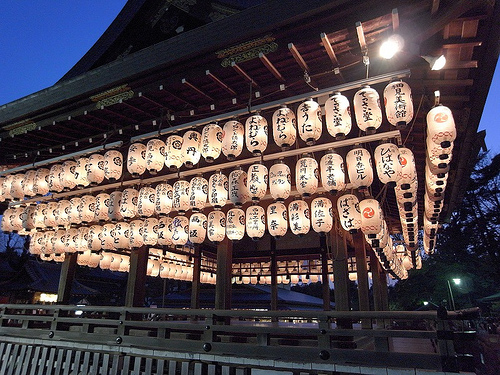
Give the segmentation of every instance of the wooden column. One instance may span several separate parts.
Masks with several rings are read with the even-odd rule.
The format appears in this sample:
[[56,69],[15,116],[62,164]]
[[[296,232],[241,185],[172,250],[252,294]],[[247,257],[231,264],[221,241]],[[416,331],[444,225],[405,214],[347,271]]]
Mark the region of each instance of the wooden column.
[[57,304],[69,304],[70,299],[72,286],[76,270],[77,261],[77,257],[78,253],[66,253],[64,262],[62,264],[59,282]]
[[215,309],[227,310],[231,309],[231,285],[232,263],[232,242],[227,237],[217,245],[217,268],[216,279],[215,302]]
[[320,239],[321,254],[321,258],[322,268],[321,266],[322,274],[321,272],[322,280],[322,291],[323,307],[324,311],[330,311],[330,289],[329,285],[328,264],[328,257],[326,245],[326,236],[321,234]]
[[346,236],[340,236],[335,230],[331,232],[331,246],[333,254],[334,266],[334,285],[335,307],[335,311],[350,311],[349,290],[348,265],[347,252]]
[[[375,254],[373,250],[369,250],[370,256],[370,268],[372,273],[373,287],[373,291],[374,311],[385,311],[382,294],[383,289],[387,290],[387,286],[386,282],[382,284],[382,280],[379,275],[384,272],[379,261]],[[389,341],[387,337],[374,337],[374,342],[376,350],[380,352],[389,352]],[[376,319],[376,329],[385,329],[385,323],[384,319]]]
[[145,287],[149,249],[147,246],[143,246],[138,249],[132,250],[130,257],[130,270],[128,275],[125,302],[125,307],[141,307],[144,305],[145,291]]
[[201,258],[200,245],[196,244],[194,248],[193,265],[193,276],[192,285],[191,300],[190,309],[200,309],[199,298],[201,284],[200,281],[200,274]]
[[[368,275],[366,259],[365,241],[363,233],[359,231],[353,234],[353,239],[355,251],[357,274],[359,304],[359,311],[370,311],[369,296],[369,290]],[[362,320],[362,328],[371,328],[371,321],[367,319],[368,320]]]
[[271,274],[271,310],[278,310],[278,294],[277,275],[276,252],[276,239],[272,235],[270,240],[271,256],[271,266],[270,270]]

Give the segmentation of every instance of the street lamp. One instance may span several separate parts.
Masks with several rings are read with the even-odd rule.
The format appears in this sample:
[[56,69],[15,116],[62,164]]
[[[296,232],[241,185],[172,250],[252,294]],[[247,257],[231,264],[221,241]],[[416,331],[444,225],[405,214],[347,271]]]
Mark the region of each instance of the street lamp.
[[[451,307],[454,312],[456,309],[454,298],[453,291],[451,287],[450,280],[447,280],[448,291],[450,295]],[[452,280],[455,285],[460,285],[461,281],[461,279],[459,278],[453,278]]]

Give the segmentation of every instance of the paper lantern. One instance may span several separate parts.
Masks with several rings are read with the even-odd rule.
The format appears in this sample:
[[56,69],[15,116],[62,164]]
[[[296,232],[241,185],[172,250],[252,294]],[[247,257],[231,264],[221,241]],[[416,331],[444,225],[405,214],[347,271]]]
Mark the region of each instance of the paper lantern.
[[288,227],[288,219],[286,206],[280,202],[276,202],[270,204],[267,209],[267,227],[269,232],[272,237],[278,238],[282,237],[286,234]]
[[47,204],[43,203],[39,203],[36,207],[34,218],[35,229],[39,230],[45,228],[44,217],[43,211],[46,210]]
[[74,228],[70,228],[66,230],[66,231],[64,239],[65,243],[65,247],[64,252],[69,253],[73,253],[77,251],[77,244],[79,232],[78,229]]
[[21,221],[22,219],[22,228],[26,230],[31,230],[35,228],[35,224],[34,219],[36,210],[36,206],[34,205],[29,205],[22,209]]
[[204,242],[206,236],[207,226],[207,217],[202,213],[193,213],[189,220],[189,233],[188,238],[190,242],[196,244],[200,244]]
[[77,257],[77,264],[81,266],[86,266],[89,264],[92,252],[90,251],[92,250],[87,250],[83,252],[78,254]]
[[82,188],[88,186],[89,186],[90,182],[88,178],[88,173],[87,171],[89,167],[88,165],[89,163],[89,158],[85,157],[81,157],[77,159],[77,163],[75,172],[75,176],[76,184],[78,188]]
[[109,220],[110,219],[108,215],[109,209],[111,203],[110,194],[105,193],[101,193],[96,196],[95,209],[95,213],[94,220],[101,222],[104,222]]
[[35,232],[31,237],[30,239],[29,250],[31,254],[33,254],[37,255],[42,253],[42,244],[44,240],[44,233],[42,232]]
[[114,242],[114,247],[117,249],[128,249],[130,245],[130,241],[129,237],[130,235],[130,224],[125,222],[117,222],[112,233],[113,238]]
[[93,196],[89,195],[85,195],[81,198],[80,203],[78,209],[80,217],[80,221],[84,223],[89,223],[93,221],[94,221],[95,215],[96,198]]
[[130,256],[126,255],[121,255],[121,262],[118,271],[121,272],[129,272],[130,270]]
[[442,169],[447,169],[452,159],[453,155],[452,151],[453,151],[454,144],[452,141],[448,147],[444,148],[439,144],[432,142],[431,138],[427,136],[426,143],[426,151],[428,163],[433,165],[433,168]]
[[180,214],[184,214],[190,208],[189,203],[189,189],[190,185],[188,181],[184,180],[179,180],[174,183],[173,190],[172,209]]
[[114,235],[115,224],[108,223],[108,224],[103,225],[102,228],[101,233],[99,237],[101,241],[101,249],[107,250],[111,250],[115,249],[114,240],[113,233]]
[[273,135],[274,140],[277,145],[283,149],[287,149],[293,145],[296,140],[297,128],[296,117],[293,111],[284,105],[278,109],[274,112],[272,117]]
[[111,271],[118,271],[122,260],[121,255],[114,253],[112,255],[110,264],[109,269]]
[[71,204],[69,200],[60,200],[57,204],[57,206],[54,212],[56,224],[60,227],[64,227],[70,224],[70,219],[69,215],[71,211]]
[[373,180],[373,170],[371,161],[371,157],[368,151],[363,148],[359,147],[351,150],[347,153],[346,158],[348,175],[353,188],[363,189],[368,187],[372,184]]
[[[34,180],[33,190],[35,195],[41,195],[41,196],[45,195],[50,191],[49,188],[49,169],[45,168],[40,168],[36,170],[35,181]],[[5,195],[5,191],[4,189],[4,193]]]
[[298,132],[301,139],[306,142],[307,145],[312,145],[321,137],[322,131],[322,113],[319,104],[312,99],[309,99],[304,102],[300,104],[297,110],[297,118]]
[[155,175],[162,169],[165,163],[166,153],[166,145],[162,140],[158,139],[152,139],[147,142],[146,148],[146,168],[150,174]]
[[155,212],[156,196],[156,191],[153,187],[145,186],[140,189],[138,199],[137,208],[137,212],[140,217],[148,217],[152,216]]
[[158,245],[161,246],[171,246],[172,244],[172,223],[173,219],[170,217],[160,217],[158,221]]
[[370,133],[372,133],[379,128],[382,122],[382,111],[380,105],[380,100],[379,95],[376,90],[368,86],[366,86],[355,93],[353,101],[356,121],[359,128],[363,131]]
[[177,216],[173,218],[172,224],[172,241],[173,245],[178,246],[183,246],[187,243],[189,235],[189,219],[184,216]]
[[88,266],[92,268],[94,268],[98,267],[100,262],[101,256],[100,254],[96,253],[92,253],[90,257],[90,260]]
[[120,191],[115,191],[110,194],[109,202],[108,215],[109,219],[113,222],[115,222],[123,220],[123,217],[120,211],[121,204],[122,200],[122,192]]
[[434,191],[438,193],[442,193],[446,189],[448,176],[448,173],[436,174],[432,173],[430,170],[428,165],[426,165],[425,170],[425,179],[428,192],[429,191]]
[[76,230],[78,231],[77,237],[75,239],[75,245],[76,251],[82,252],[83,251],[88,251],[89,249],[89,241],[88,243],[90,227],[80,227]]
[[350,194],[343,194],[337,201],[337,206],[340,222],[344,230],[355,233],[357,230],[361,228],[361,215],[358,198],[354,195]]
[[424,194],[424,210],[425,216],[430,219],[428,220],[432,220],[436,221],[438,219],[443,207],[444,201],[445,200],[441,200],[435,201],[431,200],[428,194],[426,194],[428,193]]
[[223,133],[222,128],[218,125],[214,123],[203,126],[202,134],[201,149],[201,154],[205,159],[208,163],[212,163],[216,159],[219,157],[222,149]]
[[237,241],[241,240],[244,236],[245,232],[245,213],[242,209],[238,208],[233,208],[227,211],[227,219],[226,234],[229,240],[233,241]]
[[384,99],[385,112],[389,123],[400,128],[405,128],[407,124],[411,122],[414,113],[411,89],[409,85],[402,81],[393,81],[386,86],[383,93]]
[[207,234],[210,241],[217,243],[223,241],[225,237],[226,220],[225,215],[222,211],[213,211],[209,213],[208,218]]
[[226,176],[220,172],[218,172],[211,175],[208,182],[208,198],[209,202],[214,208],[219,209],[225,205],[227,201],[228,197],[228,191],[229,185],[228,180]]
[[385,247],[387,245],[389,238],[389,233],[387,225],[385,220],[383,220],[382,223],[382,227],[381,231],[376,234],[369,237],[366,234],[365,237],[366,241],[370,244],[372,248],[376,249],[380,249]]
[[172,171],[177,171],[181,166],[183,162],[182,151],[182,147],[183,139],[181,136],[174,134],[175,135],[170,135],[167,139],[165,144],[166,148],[165,165]]
[[[57,208],[57,202],[49,202],[43,212],[44,216],[44,222],[46,227],[50,228],[54,228],[57,226],[55,216],[55,211]],[[77,214],[78,212],[78,206],[77,208]],[[79,199],[78,197],[78,201],[79,203]],[[78,223],[80,222],[79,220]]]
[[158,239],[158,219],[154,218],[148,218],[144,220],[143,225],[143,233],[142,231],[144,245],[153,246],[157,245]]
[[156,197],[155,204],[155,212],[160,216],[164,216],[169,214],[172,209],[173,189],[171,185],[165,183],[161,183],[156,186],[155,197]]
[[267,190],[268,178],[268,171],[266,166],[259,163],[257,163],[250,166],[248,170],[248,175],[247,186],[250,198],[255,202],[257,202],[265,196]]
[[193,130],[189,130],[184,133],[183,138],[181,149],[181,159],[186,167],[191,168],[199,162],[201,154],[200,152],[202,135],[198,132]]
[[24,198],[24,194],[22,184],[24,178],[24,174],[15,174],[13,178],[11,187],[10,191],[10,195],[14,198],[19,200],[23,200]]
[[[147,150],[147,146],[141,143],[134,143],[129,146],[127,157],[127,168],[128,172],[132,175],[132,177],[136,178],[143,174],[146,170],[147,166],[146,158]],[[160,168],[163,167],[163,163]]]
[[269,184],[270,192],[272,196],[275,201],[283,201],[289,197],[291,189],[291,175],[290,168],[281,160],[274,164],[273,164],[269,170]]
[[76,169],[77,163],[71,160],[67,160],[62,165],[62,170],[59,175],[59,178],[62,185],[64,191],[68,191],[76,187]]
[[112,182],[120,179],[122,175],[123,155],[119,151],[115,150],[110,150],[105,153],[104,158],[104,174],[105,178]]
[[290,225],[290,228],[293,234],[301,236],[307,234],[310,229],[310,216],[308,204],[303,200],[294,200],[289,204],[288,209]]
[[426,118],[427,122],[427,138],[444,148],[449,147],[452,142],[456,139],[456,128],[452,112],[447,106],[439,105],[432,108],[428,113]]
[[359,202],[359,206],[361,214],[361,229],[363,233],[371,238],[370,235],[375,235],[382,230],[383,214],[382,210],[378,201],[374,199],[368,198],[370,199],[364,199]]
[[311,203],[311,225],[314,231],[318,233],[326,233],[330,232],[333,226],[333,210],[331,201],[327,198],[323,197],[319,197],[314,199]]
[[48,182],[50,191],[53,192],[60,192],[63,190],[64,186],[62,182],[62,177],[64,170],[62,165],[60,164],[55,164],[50,168],[49,173],[49,180]]
[[202,210],[205,206],[207,199],[209,189],[208,186],[208,182],[204,177],[198,176],[191,179],[190,183],[189,192],[189,205],[191,209],[195,212]]
[[56,230],[54,235],[51,240],[53,248],[53,252],[57,254],[61,254],[65,252],[66,248],[66,235],[67,231],[65,230]]
[[266,214],[264,208],[260,206],[254,206],[249,206],[246,211],[246,231],[249,237],[254,241],[259,239],[263,236],[265,232],[266,224],[265,218]]
[[224,124],[223,131],[222,153],[226,156],[229,161],[236,159],[241,153],[243,149],[244,135],[244,126],[238,121],[234,120],[230,120]]
[[417,176],[415,160],[413,153],[410,149],[402,147],[399,150],[399,159],[401,167],[401,177],[397,184],[402,188],[400,189],[406,190],[410,189],[410,185],[413,184]]
[[305,197],[307,197],[315,193],[317,189],[318,185],[319,175],[318,164],[315,159],[306,154],[297,161],[295,174],[296,178],[296,188],[299,194]]
[[395,145],[391,143],[383,143],[376,147],[374,154],[377,173],[380,181],[385,184],[389,184],[389,186],[395,186],[397,182],[401,179],[402,173],[402,169],[400,161],[400,155],[399,148]]
[[103,155],[99,154],[91,154],[88,159],[88,162],[86,166],[87,178],[91,186],[99,185],[104,180],[105,174],[105,159]]
[[159,273],[160,265],[159,261],[154,259],[150,259],[148,260],[147,275],[153,277],[157,277]]
[[44,235],[44,245],[41,251],[45,254],[50,254],[54,252],[54,248],[56,240],[55,233],[55,231],[46,231]]
[[36,174],[36,170],[28,170],[25,174],[21,184],[22,186],[23,191],[23,195],[29,197],[33,197],[35,194],[34,189],[34,185]]
[[139,193],[136,189],[132,188],[128,188],[123,190],[121,200],[120,209],[120,213],[122,217],[127,219],[133,218],[137,216],[137,208]]
[[15,176],[10,174],[6,176],[5,177],[2,183],[2,189],[5,196],[5,199],[12,199],[11,193],[12,184],[14,177]]
[[160,269],[159,276],[162,278],[168,278],[169,273],[170,269],[170,264],[168,263],[164,262],[160,265]]
[[104,270],[106,270],[110,268],[112,260],[113,260],[113,253],[103,252],[101,254],[101,258],[99,263],[99,267]]
[[349,99],[339,92],[337,92],[328,98],[325,103],[325,114],[327,130],[331,136],[340,139],[342,139],[351,132],[352,124]]
[[345,177],[344,162],[342,156],[332,150],[330,150],[321,158],[320,162],[321,180],[323,188],[327,191],[335,195],[337,192],[345,189]]
[[228,184],[229,182],[229,198],[232,203],[237,207],[241,206],[248,201],[249,197],[247,185],[247,173],[240,168],[232,171],[229,175]]
[[423,245],[425,253],[429,255],[434,253],[435,241],[436,243],[435,238],[433,238],[425,232],[424,231],[423,238]]
[[129,244],[130,248],[135,249],[139,248],[144,245],[143,238],[143,221],[141,220],[133,220],[128,224],[130,224],[129,239]]
[[251,116],[246,120],[245,125],[245,143],[248,150],[255,156],[259,155],[263,153],[267,147],[268,141],[268,127],[267,120],[258,113]]

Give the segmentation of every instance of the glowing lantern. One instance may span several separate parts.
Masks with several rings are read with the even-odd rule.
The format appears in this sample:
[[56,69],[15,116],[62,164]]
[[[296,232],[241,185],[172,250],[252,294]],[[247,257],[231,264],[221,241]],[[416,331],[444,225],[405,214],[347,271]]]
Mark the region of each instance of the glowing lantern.
[[115,224],[108,223],[108,224],[103,225],[102,228],[101,233],[99,237],[101,241],[101,249],[110,250],[116,249],[115,248],[114,244],[114,240],[113,233],[114,235]]
[[121,204],[122,200],[122,192],[120,191],[115,191],[110,194],[109,202],[108,215],[109,219],[113,222],[115,222],[123,220],[123,217],[120,211]]
[[402,169],[399,156],[399,148],[395,145],[391,143],[383,143],[376,147],[374,154],[377,173],[380,181],[385,184],[389,184],[389,186],[395,186],[397,182],[401,179],[402,173]]
[[291,189],[291,175],[290,168],[281,160],[274,164],[273,164],[269,170],[269,184],[270,192],[272,196],[275,201],[283,201],[289,197]]
[[372,133],[379,128],[382,122],[382,111],[380,105],[380,100],[379,95],[376,90],[368,86],[366,86],[355,93],[353,104],[354,104],[355,117],[358,127],[363,131],[370,133]]
[[130,224],[129,241],[129,245],[132,249],[136,249],[141,247],[142,245],[143,247],[143,221],[141,220],[134,220],[129,223]]
[[190,168],[199,162],[201,154],[200,152],[202,135],[198,132],[193,130],[188,130],[183,136],[183,140],[181,150],[181,159],[186,167]]
[[95,213],[96,199],[94,196],[88,195],[86,195],[81,198],[79,207],[78,208],[79,213],[80,217],[80,221],[84,223],[89,223],[93,221],[95,217]]
[[266,226],[265,218],[266,214],[264,208],[260,206],[249,206],[246,211],[246,231],[248,235],[252,240],[256,240],[260,239],[264,235]]
[[250,198],[255,202],[257,202],[265,196],[267,190],[268,178],[268,171],[266,166],[262,164],[258,163],[250,166],[248,170],[248,185],[247,185]]
[[146,168],[152,175],[156,175],[163,167],[165,163],[166,153],[166,145],[162,140],[158,139],[152,139],[148,141],[146,148],[147,149],[146,154]]
[[129,236],[130,234],[130,224],[125,222],[120,222],[115,225],[115,226],[113,234],[115,248],[120,249],[128,249],[130,244]]
[[314,199],[311,203],[311,224],[314,231],[318,233],[326,233],[330,232],[333,226],[333,213],[332,204],[330,200],[324,197],[319,197]]
[[446,188],[447,183],[448,173],[437,174],[433,174],[429,168],[426,164],[425,171],[425,179],[426,183],[427,191],[431,192],[442,193]]
[[39,230],[45,228],[44,217],[43,211],[46,210],[47,204],[43,203],[41,203],[36,206],[36,210],[34,215],[34,219],[35,229]]
[[225,205],[227,201],[228,197],[228,180],[226,176],[220,172],[218,172],[210,176],[208,183],[208,196],[209,202],[214,208],[219,209]]
[[66,235],[67,231],[65,230],[56,230],[54,236],[51,240],[53,247],[53,252],[57,254],[60,254],[65,252],[66,248]]
[[21,215],[22,223],[22,227],[27,230],[30,230],[35,228],[35,224],[34,219],[36,210],[36,206],[34,205],[27,205],[22,211],[22,217]]
[[91,186],[94,186],[101,183],[104,179],[105,175],[105,160],[103,155],[99,154],[93,154],[88,158],[87,171],[87,178]]
[[289,204],[288,209],[290,224],[290,228],[293,234],[301,236],[307,234],[310,229],[310,217],[308,204],[303,200],[294,200]]
[[110,201],[110,195],[106,193],[101,193],[96,196],[95,209],[95,213],[94,220],[96,220],[100,222],[108,221],[109,220],[108,211],[109,213]]
[[202,213],[193,213],[189,220],[189,236],[188,234],[189,241],[195,244],[201,244],[205,240],[207,228],[207,217]]
[[162,278],[168,278],[168,276],[170,269],[170,265],[167,263],[165,262],[160,265],[160,269],[159,276]]
[[428,194],[424,194],[424,208],[425,216],[429,218],[430,219],[437,220],[442,210],[444,201],[442,200],[435,201],[431,200]]
[[127,168],[128,172],[132,175],[132,177],[136,178],[143,174],[146,170],[147,164],[146,160],[147,146],[141,143],[134,143],[129,146],[127,157]]
[[77,264],[81,266],[86,266],[89,264],[92,252],[90,250],[86,250],[83,252],[78,254],[77,259]]
[[330,150],[321,158],[320,162],[321,180],[323,188],[327,191],[333,194],[345,189],[345,181],[344,162],[342,156],[332,150]]
[[245,125],[245,143],[248,150],[255,156],[259,155],[263,153],[267,147],[268,141],[268,125],[266,119],[257,113],[257,114],[251,116],[246,120]]
[[137,214],[137,208],[139,193],[136,189],[131,188],[123,189],[121,200],[120,209],[120,213],[123,218],[134,218]]
[[69,216],[71,209],[71,205],[70,201],[66,200],[60,200],[57,204],[57,206],[54,212],[56,224],[61,228],[66,226],[70,224],[70,220]]
[[11,187],[10,191],[10,195],[14,198],[20,200],[24,199],[24,194],[22,186],[22,183],[24,178],[24,174],[15,174],[13,178]]
[[359,147],[353,149],[349,151],[346,157],[348,175],[353,188],[363,189],[368,187],[372,184],[373,180],[373,170],[371,161],[371,157],[368,151],[363,148]]
[[208,182],[204,177],[198,176],[193,178],[190,182],[189,195],[189,204],[193,211],[194,212],[202,210],[205,206],[207,199],[209,187],[208,189]]
[[142,217],[148,217],[152,216],[155,212],[156,194],[156,190],[148,186],[145,186],[140,189],[138,198],[137,209],[137,213]]
[[44,240],[44,233],[42,232],[36,232],[31,236],[30,240],[29,249],[31,254],[33,254],[37,255],[42,253],[42,243]]
[[130,256],[126,255],[121,255],[121,262],[118,271],[121,272],[129,272],[130,268]]
[[237,169],[232,171],[229,175],[229,198],[232,203],[237,207],[241,206],[248,201],[249,197],[247,186],[247,173],[241,169]]
[[227,219],[226,234],[229,240],[233,241],[237,241],[241,240],[244,236],[245,232],[245,213],[242,209],[238,208],[234,208],[227,211]]
[[104,158],[104,177],[110,181],[115,181],[121,178],[122,174],[123,156],[119,151],[115,150],[110,150],[105,153]]
[[297,118],[298,132],[301,139],[306,142],[307,145],[312,145],[321,137],[322,131],[322,113],[319,104],[311,98],[300,104],[297,110]]
[[5,199],[12,199],[11,193],[12,184],[14,177],[15,176],[10,174],[6,176],[5,177],[2,183],[2,189],[5,196]]
[[286,234],[288,227],[288,219],[286,206],[282,202],[277,202],[269,205],[267,209],[267,224],[268,230],[271,236],[278,238],[282,237]]
[[88,266],[92,268],[95,268],[99,266],[100,258],[101,260],[101,255],[97,253],[92,253],[90,257],[90,260]]
[[172,223],[173,219],[169,217],[160,217],[159,221],[158,222],[158,245],[161,246],[168,246],[172,245]]
[[50,168],[49,173],[49,180],[48,182],[50,191],[55,192],[60,192],[63,190],[64,186],[62,182],[62,175],[64,171],[63,166],[60,164],[55,164]]
[[173,218],[172,224],[172,241],[173,245],[178,246],[183,246],[187,243],[189,234],[189,219],[184,216],[177,216]]
[[226,156],[229,161],[233,160],[240,155],[243,149],[244,135],[244,126],[239,121],[231,120],[226,122],[223,128],[223,132],[222,153]]
[[76,184],[78,188],[82,188],[87,186],[91,183],[90,182],[88,178],[88,174],[87,169],[88,171],[89,158],[83,157],[79,157],[81,158],[77,159],[77,163],[75,172],[75,176]]
[[427,148],[426,149],[428,160],[435,168],[442,169],[446,169],[451,161],[453,155],[452,153],[454,145],[452,141],[445,149],[439,144],[432,142],[431,138],[427,136],[426,144]]
[[386,86],[383,93],[386,117],[391,124],[400,128],[405,128],[408,123],[413,119],[413,113],[414,115],[413,106],[412,95],[410,86],[406,83],[402,81],[393,81]]
[[109,267],[110,271],[118,271],[122,260],[121,255],[117,254],[112,254],[110,265]]
[[297,130],[296,117],[293,111],[289,108],[284,105],[278,109],[274,112],[272,117],[273,133],[273,137],[276,144],[283,149],[287,149],[295,143],[296,139]]
[[374,199],[364,199],[359,203],[359,207],[361,212],[361,231],[371,239],[370,235],[375,235],[382,230],[383,213],[378,201]]
[[221,211],[211,211],[208,216],[208,225],[207,232],[209,240],[216,243],[223,241],[225,236],[226,221],[225,214]]
[[160,216],[164,216],[170,213],[172,208],[173,190],[172,186],[165,183],[161,183],[156,186],[155,197],[156,195],[155,208],[155,212]]
[[113,254],[112,253],[108,253],[105,252],[101,253],[101,258],[99,263],[99,267],[104,270],[106,270],[110,268],[113,256]]
[[159,261],[155,259],[149,259],[148,261],[147,274],[148,276],[157,277],[159,273],[160,265]]
[[65,239],[65,252],[68,253],[73,253],[77,251],[77,244],[79,231],[75,228],[70,228],[66,230],[66,231],[64,239]]
[[339,92],[337,92],[328,98],[325,103],[325,108],[326,126],[329,133],[332,136],[339,139],[343,139],[351,130],[352,124],[350,106],[349,100]]
[[165,165],[172,171],[177,171],[181,166],[183,162],[182,152],[182,148],[183,138],[180,136],[175,134],[169,136],[166,141],[166,150]]
[[34,185],[36,174],[36,170],[30,170],[25,173],[24,178],[22,182],[23,195],[26,196],[31,197],[35,195],[34,189]]
[[[42,195],[40,196],[46,195],[49,191],[49,170],[45,168],[39,168],[36,172],[35,179],[33,187],[34,194],[37,195]],[[4,193],[5,195],[5,191],[4,189]]]
[[337,204],[340,222],[344,230],[354,233],[361,228],[361,215],[358,198],[354,195],[350,194],[345,194],[338,199]]
[[146,218],[148,219],[144,220],[143,227],[143,233],[142,231],[144,245],[154,246],[157,244],[158,240],[158,219],[154,218]]
[[307,197],[315,193],[317,189],[318,185],[319,175],[318,164],[315,159],[311,157],[307,154],[306,154],[297,161],[296,166],[296,186],[298,193],[305,197]]
[[400,189],[406,190],[410,189],[411,184],[415,181],[417,175],[416,168],[415,159],[412,151],[408,148],[400,147],[399,150],[399,159],[401,167],[401,177],[397,184],[402,188]]
[[431,236],[424,232],[423,239],[424,250],[426,254],[433,254],[434,252],[435,242],[435,238],[431,238],[436,236]]
[[172,209],[176,211],[180,214],[184,214],[189,208],[189,189],[190,185],[188,181],[183,180],[179,180],[174,183],[173,190]]
[[55,216],[55,211],[57,208],[57,203],[55,202],[49,202],[43,212],[44,216],[44,222],[45,226],[49,228],[53,228],[57,226]]
[[452,112],[447,106],[439,105],[432,108],[427,115],[427,138],[436,144],[440,145],[443,148],[447,148],[456,138],[456,128]]
[[45,254],[49,254],[54,252],[54,246],[56,241],[55,232],[56,231],[46,231],[44,235],[44,245],[41,251]]
[[205,159],[208,163],[211,163],[220,156],[221,150],[222,149],[223,133],[222,128],[218,125],[214,123],[203,126],[202,135],[201,154]]

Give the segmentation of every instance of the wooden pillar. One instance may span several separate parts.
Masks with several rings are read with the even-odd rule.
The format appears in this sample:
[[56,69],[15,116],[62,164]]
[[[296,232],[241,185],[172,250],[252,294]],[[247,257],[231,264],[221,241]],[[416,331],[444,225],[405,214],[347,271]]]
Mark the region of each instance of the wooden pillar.
[[215,302],[215,309],[227,310],[231,309],[231,286],[232,264],[232,242],[227,237],[217,245],[217,268],[216,279]]
[[[363,233],[359,231],[353,234],[353,240],[354,244],[356,261],[357,277],[358,286],[359,308],[360,311],[370,311],[369,296],[369,290],[368,275],[366,259],[365,241]],[[367,319],[362,321],[362,328],[371,328],[371,321]]]
[[72,286],[76,270],[77,261],[77,257],[78,253],[66,253],[64,262],[62,264],[59,282],[57,304],[69,304],[71,293]]
[[334,266],[334,285],[335,307],[335,311],[350,311],[349,291],[348,262],[346,238],[345,236],[340,236],[335,230],[335,234],[332,230],[331,235],[331,246],[333,254]]
[[138,249],[132,250],[130,257],[130,270],[128,275],[125,302],[125,307],[141,307],[144,305],[145,291],[145,285],[146,279],[149,250],[148,246],[143,246]]
[[321,234],[320,239],[321,254],[321,258],[322,268],[321,266],[322,274],[321,272],[322,280],[322,288],[323,310],[326,311],[330,311],[330,293],[328,269],[328,256],[326,246],[326,236]]
[[270,269],[271,275],[271,310],[274,311],[278,310],[278,296],[277,273],[276,250],[276,240],[272,235],[270,240],[271,256],[271,265]]
[[[370,255],[370,267],[372,274],[373,285],[373,289],[374,311],[385,311],[384,305],[382,299],[382,289],[387,289],[387,285],[381,282],[380,273],[383,273],[382,267],[377,258],[373,250],[368,250]],[[387,337],[382,337],[378,336],[374,338],[374,342],[376,350],[380,352],[389,352],[389,341]],[[385,329],[385,323],[384,319],[376,319],[376,329]]]
[[194,248],[193,265],[193,278],[192,283],[191,300],[190,309],[199,309],[200,307],[199,301],[200,287],[201,287],[200,278],[201,258],[200,245],[196,244]]

